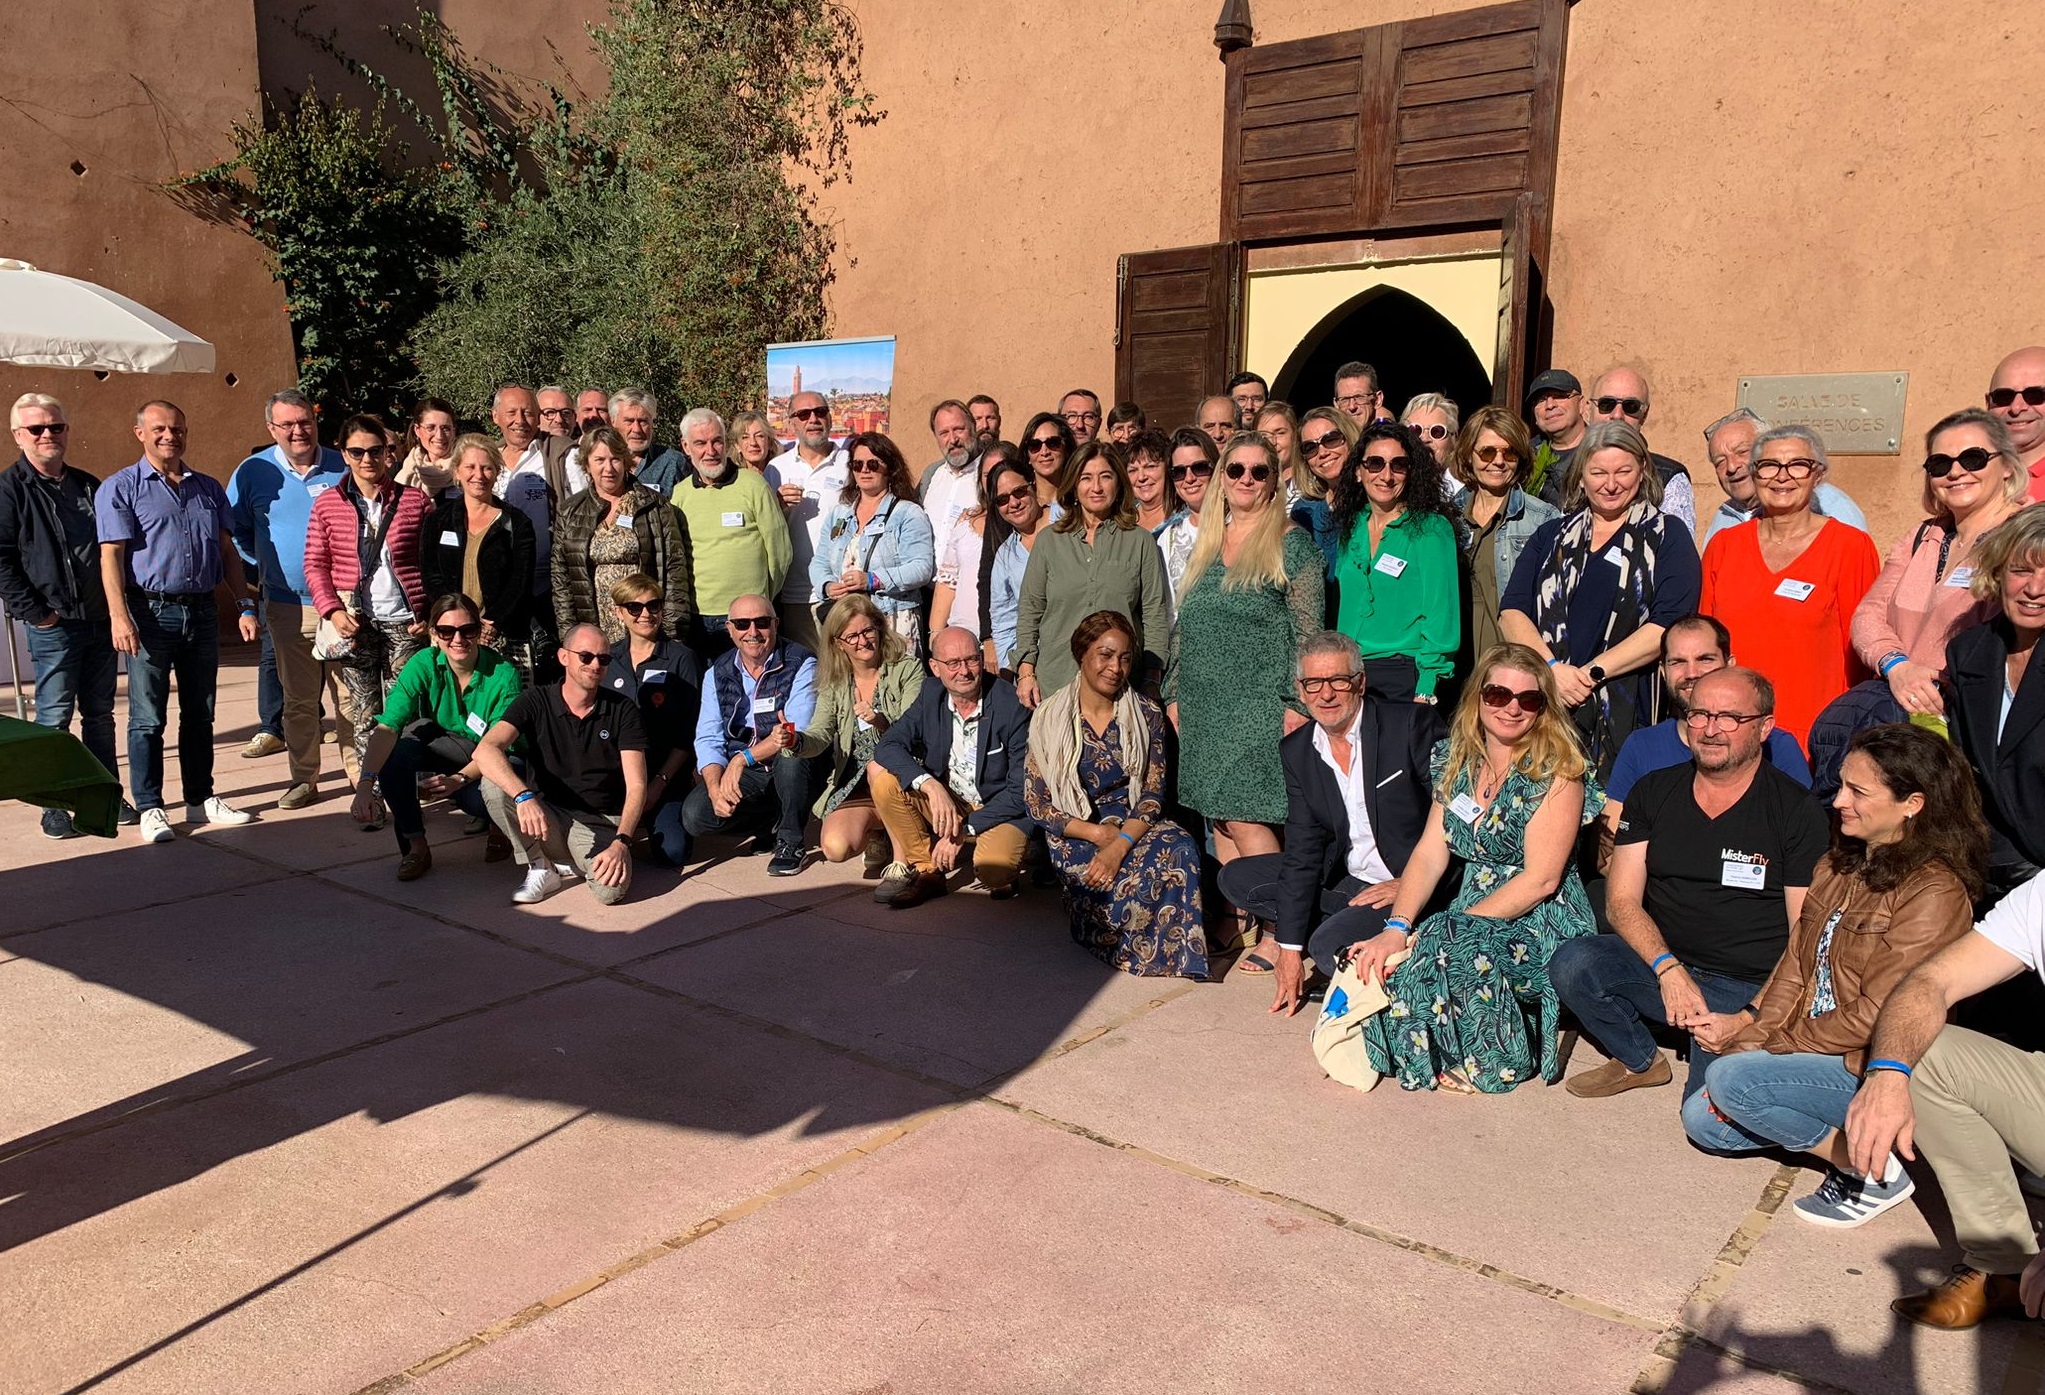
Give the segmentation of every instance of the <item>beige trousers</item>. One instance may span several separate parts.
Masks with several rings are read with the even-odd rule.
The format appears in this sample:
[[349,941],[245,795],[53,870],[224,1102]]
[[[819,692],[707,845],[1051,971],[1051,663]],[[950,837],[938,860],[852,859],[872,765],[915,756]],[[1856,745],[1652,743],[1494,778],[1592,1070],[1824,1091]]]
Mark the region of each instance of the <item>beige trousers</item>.
[[2039,1250],[2011,1157],[2035,1173],[2045,1173],[2045,1053],[2026,1052],[1988,1036],[1947,1025],[1918,1064],[1909,1086],[1916,1118],[1915,1145],[1935,1171],[1947,1200],[1965,1263],[1983,1273],[2016,1275]]
[[[903,788],[894,776],[875,764],[869,766],[868,783],[874,805],[889,833],[903,852],[905,862],[919,872],[936,871],[931,855],[933,842],[928,813],[928,799],[921,790]],[[965,835],[972,852],[973,871],[982,884],[991,889],[1005,889],[1015,884],[1028,844],[1028,833],[1013,823],[1001,823],[977,836]]]
[[354,734],[338,666],[317,661],[311,652],[319,619],[313,607],[265,602],[265,619],[271,635],[279,681],[284,693],[283,726],[291,783],[317,785],[321,773],[320,712],[323,686],[332,696],[339,750],[348,755],[343,767],[352,763]]

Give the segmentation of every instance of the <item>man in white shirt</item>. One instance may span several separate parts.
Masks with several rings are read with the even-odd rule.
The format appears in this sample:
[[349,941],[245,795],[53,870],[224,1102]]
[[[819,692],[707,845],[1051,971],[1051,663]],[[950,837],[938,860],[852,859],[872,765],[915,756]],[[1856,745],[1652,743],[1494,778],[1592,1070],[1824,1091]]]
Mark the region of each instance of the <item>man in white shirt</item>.
[[832,442],[830,408],[821,394],[807,390],[792,397],[788,412],[796,434],[796,444],[768,462],[766,479],[779,493],[793,550],[786,578],[775,603],[783,635],[815,652],[822,646],[811,611],[809,570],[825,515],[849,480],[846,450]]
[[[507,383],[492,396],[491,418],[500,436],[499,454],[502,467],[495,486],[496,496],[525,515],[533,525],[535,540],[533,596],[546,599],[551,593],[551,535],[554,510],[576,488],[571,484],[568,457],[573,445],[573,438],[545,436],[539,432],[538,398],[530,388]],[[551,607],[542,605],[539,613],[547,614]]]
[[929,418],[930,430],[940,448],[940,458],[925,470],[918,485],[920,501],[931,522],[936,558],[944,559],[952,531],[963,514],[979,506],[978,449],[971,414],[965,403],[949,399],[936,405]]

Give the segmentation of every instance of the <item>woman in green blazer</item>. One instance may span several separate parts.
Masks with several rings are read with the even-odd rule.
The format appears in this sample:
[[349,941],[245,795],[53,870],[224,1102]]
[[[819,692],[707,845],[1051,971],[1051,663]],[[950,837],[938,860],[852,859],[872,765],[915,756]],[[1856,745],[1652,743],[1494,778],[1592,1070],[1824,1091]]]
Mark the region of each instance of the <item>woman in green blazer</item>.
[[828,775],[813,810],[821,821],[820,847],[827,861],[842,862],[864,849],[866,878],[877,879],[891,861],[899,860],[868,793],[866,772],[882,732],[914,703],[928,674],[923,662],[908,653],[904,642],[868,596],[852,594],[834,600],[822,628],[817,704],[812,722],[799,738],[797,754],[805,760],[828,755]]

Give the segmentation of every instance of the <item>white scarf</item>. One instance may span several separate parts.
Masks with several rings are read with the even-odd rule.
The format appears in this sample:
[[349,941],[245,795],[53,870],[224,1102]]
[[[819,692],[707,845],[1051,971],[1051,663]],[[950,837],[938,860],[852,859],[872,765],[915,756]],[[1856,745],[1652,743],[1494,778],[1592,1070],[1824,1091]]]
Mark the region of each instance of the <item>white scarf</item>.
[[[1045,780],[1055,809],[1069,817],[1087,819],[1094,810],[1079,773],[1079,757],[1084,741],[1078,691],[1082,679],[1077,677],[1040,704],[1030,724],[1029,750]],[[1120,738],[1120,758],[1129,779],[1128,804],[1132,812],[1141,800],[1148,755],[1149,730],[1133,686],[1128,686],[1116,700],[1113,711]]]

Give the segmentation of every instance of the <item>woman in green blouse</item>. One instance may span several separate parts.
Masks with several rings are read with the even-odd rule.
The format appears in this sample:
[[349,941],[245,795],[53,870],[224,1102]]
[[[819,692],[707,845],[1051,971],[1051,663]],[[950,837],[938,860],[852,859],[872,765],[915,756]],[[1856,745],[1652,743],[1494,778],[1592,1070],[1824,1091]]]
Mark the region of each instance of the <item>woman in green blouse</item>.
[[824,618],[814,718],[800,737],[795,755],[811,761],[828,753],[828,773],[813,810],[821,822],[820,846],[826,861],[841,862],[864,850],[867,879],[879,878],[890,862],[900,861],[899,850],[893,850],[867,787],[867,769],[883,732],[914,703],[928,672],[868,596],[853,594],[837,599]]
[[1462,632],[1457,543],[1434,454],[1410,427],[1381,420],[1364,429],[1351,453],[1349,466],[1334,485],[1333,516],[1341,547],[1335,570],[1339,601],[1336,628],[1356,641],[1365,657],[1367,689],[1385,698],[1434,702],[1438,686],[1449,678]]
[[1032,547],[1020,593],[1014,661],[1018,694],[1033,709],[1042,697],[1060,690],[1077,675],[1077,663],[1069,654],[1069,637],[1082,619],[1101,611],[1118,611],[1136,624],[1141,672],[1151,686],[1162,672],[1171,629],[1171,609],[1162,557],[1155,539],[1139,525],[1122,446],[1098,439],[1074,452],[1059,490],[1064,516]]

